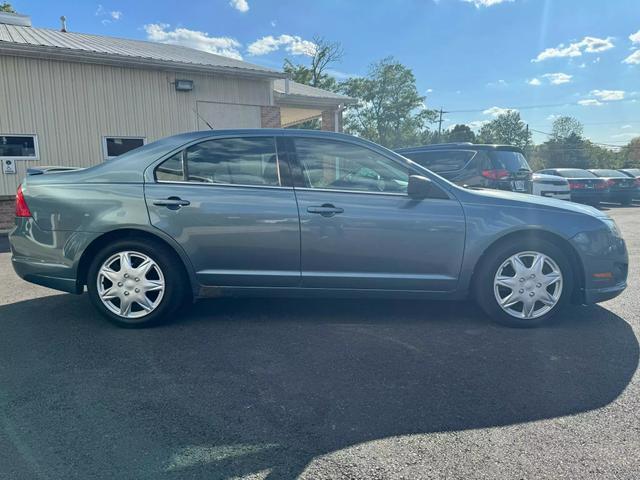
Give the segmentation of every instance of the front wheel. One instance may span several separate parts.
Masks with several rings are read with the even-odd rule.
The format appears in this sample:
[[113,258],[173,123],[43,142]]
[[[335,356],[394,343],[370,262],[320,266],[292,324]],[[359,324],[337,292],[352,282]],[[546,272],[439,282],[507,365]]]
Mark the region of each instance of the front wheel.
[[573,287],[573,273],[569,262],[563,251],[552,243],[544,240],[533,240],[520,245],[503,245],[491,250],[478,271],[475,288],[477,301],[486,313],[496,321],[508,326],[519,327],[532,327],[541,325],[551,319],[570,299]]
[[95,257],[88,271],[87,286],[90,298],[95,307],[108,319],[119,326],[132,328],[149,326],[166,318],[179,307],[184,296],[184,281],[180,274],[183,271],[171,251],[164,245],[154,242],[131,239],[116,242],[102,249]]

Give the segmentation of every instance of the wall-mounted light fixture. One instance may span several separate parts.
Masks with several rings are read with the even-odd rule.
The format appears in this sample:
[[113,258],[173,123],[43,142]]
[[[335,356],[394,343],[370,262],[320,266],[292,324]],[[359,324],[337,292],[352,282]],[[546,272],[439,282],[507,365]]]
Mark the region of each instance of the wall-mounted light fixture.
[[192,80],[180,79],[176,79],[175,82],[175,90],[178,91],[192,91],[194,86],[194,82]]

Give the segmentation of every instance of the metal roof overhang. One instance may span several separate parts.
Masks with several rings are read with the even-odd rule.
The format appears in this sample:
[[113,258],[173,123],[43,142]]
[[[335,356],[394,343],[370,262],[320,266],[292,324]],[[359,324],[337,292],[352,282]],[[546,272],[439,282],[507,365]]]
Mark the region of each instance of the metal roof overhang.
[[308,108],[336,108],[348,104],[357,103],[357,100],[349,97],[345,97],[341,98],[337,97],[314,97],[305,95],[287,94],[281,92],[275,91],[274,96],[276,104],[282,106],[286,106]]
[[58,47],[41,46],[18,44],[7,42],[0,42],[0,54],[23,57],[53,60],[127,67],[131,68],[152,69],[198,73],[215,73],[247,78],[260,78],[267,79],[288,78],[286,73],[274,71],[266,71],[243,68],[216,66],[201,64],[159,60],[143,57],[137,57],[103,53],[90,51],[65,49]]

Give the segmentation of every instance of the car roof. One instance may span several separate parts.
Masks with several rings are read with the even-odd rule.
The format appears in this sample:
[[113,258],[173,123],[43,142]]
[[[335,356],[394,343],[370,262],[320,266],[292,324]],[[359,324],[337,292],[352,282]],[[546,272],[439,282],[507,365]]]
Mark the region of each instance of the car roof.
[[511,145],[493,144],[475,144],[468,142],[457,142],[453,143],[431,144],[427,145],[402,148],[395,150],[399,153],[406,153],[439,150],[470,149],[475,150],[493,150],[512,151],[522,153],[524,153],[522,149]]

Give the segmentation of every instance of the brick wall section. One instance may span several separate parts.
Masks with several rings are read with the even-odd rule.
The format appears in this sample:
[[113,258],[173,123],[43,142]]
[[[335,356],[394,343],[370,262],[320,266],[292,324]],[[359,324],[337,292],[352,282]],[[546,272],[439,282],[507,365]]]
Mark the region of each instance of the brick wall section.
[[8,197],[0,196],[0,232],[11,229],[14,225],[15,205],[15,197]]
[[342,113],[343,112],[339,111],[337,117],[338,123],[338,127],[336,130],[335,120],[336,122],[336,114],[335,110],[327,110],[322,112],[322,130],[329,131],[335,131],[342,132]]
[[281,120],[280,107],[276,106],[261,106],[261,124],[262,128],[281,128]]

